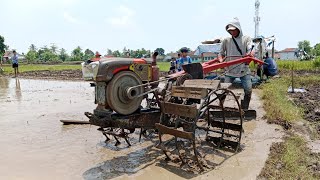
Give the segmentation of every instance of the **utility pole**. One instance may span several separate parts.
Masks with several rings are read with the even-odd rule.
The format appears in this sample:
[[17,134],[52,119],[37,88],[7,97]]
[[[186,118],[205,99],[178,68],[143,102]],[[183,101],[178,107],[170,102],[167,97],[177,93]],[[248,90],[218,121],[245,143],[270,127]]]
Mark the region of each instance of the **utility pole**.
[[260,4],[259,0],[256,0],[255,3],[255,15],[254,19],[255,25],[255,38],[257,38],[259,34],[259,21],[260,23],[259,10]]

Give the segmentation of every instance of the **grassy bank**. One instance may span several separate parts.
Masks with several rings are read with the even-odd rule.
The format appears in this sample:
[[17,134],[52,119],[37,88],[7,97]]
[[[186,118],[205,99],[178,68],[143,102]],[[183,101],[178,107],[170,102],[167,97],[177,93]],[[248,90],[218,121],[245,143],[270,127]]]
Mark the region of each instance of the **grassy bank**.
[[275,179],[318,179],[320,178],[320,174],[313,170],[320,159],[318,155],[311,153],[306,147],[306,143],[304,139],[299,136],[295,135],[290,135],[292,136],[286,138],[284,142],[280,143],[274,143],[271,148],[271,152],[264,168],[258,178]]
[[[312,154],[304,138],[295,134],[296,131],[293,126],[292,130],[286,131],[286,137],[282,143],[273,143],[269,157],[259,177],[259,178],[274,179],[320,179],[320,175],[319,170],[317,170],[319,164],[316,163],[320,161],[320,156],[317,154]],[[283,77],[283,78],[270,81],[262,86],[262,96],[268,122],[282,125],[286,128],[290,128],[292,124],[303,120],[303,107],[297,107],[289,97],[287,92],[288,88],[291,84],[291,81],[289,77]],[[320,83],[320,77],[316,76],[306,76],[302,77],[295,77],[294,86],[297,87],[304,87],[306,88],[311,85]]]
[[269,83],[263,84],[262,87],[262,98],[264,101],[264,108],[266,112],[266,119],[267,117],[269,123],[273,123],[283,125],[302,119],[302,113],[301,109],[297,107],[288,99],[287,94],[288,87],[290,86],[290,79],[288,78],[280,78],[282,79],[277,79],[273,80]]

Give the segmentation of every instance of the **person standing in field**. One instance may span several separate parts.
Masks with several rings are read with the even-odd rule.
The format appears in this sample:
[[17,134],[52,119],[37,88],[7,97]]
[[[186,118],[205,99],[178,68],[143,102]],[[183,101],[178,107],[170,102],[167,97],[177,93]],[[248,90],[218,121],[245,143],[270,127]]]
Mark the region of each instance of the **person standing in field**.
[[15,50],[13,50],[13,55],[11,59],[12,61],[12,67],[14,70],[14,71],[15,76],[13,77],[17,77],[19,72],[18,67],[19,67],[18,62],[18,56]]

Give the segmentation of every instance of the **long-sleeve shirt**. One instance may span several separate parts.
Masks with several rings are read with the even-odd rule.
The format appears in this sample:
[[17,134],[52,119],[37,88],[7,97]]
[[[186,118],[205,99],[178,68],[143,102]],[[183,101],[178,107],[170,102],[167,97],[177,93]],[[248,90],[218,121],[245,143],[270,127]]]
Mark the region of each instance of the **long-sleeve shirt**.
[[[237,28],[240,32],[239,36],[234,38],[243,54],[239,52],[232,38],[233,37],[230,37],[223,39],[221,46],[220,53],[221,56],[235,56],[239,55],[239,57],[230,57],[226,59],[226,61],[230,61],[241,58],[241,56],[243,56],[247,54],[251,50],[252,46],[252,41],[250,37],[248,36],[244,36],[242,33],[241,27],[239,21],[235,20],[227,25],[226,30],[230,24],[231,25]],[[249,67],[249,65],[247,65],[243,63],[244,64],[238,64],[225,68],[227,77],[228,76],[235,77],[242,77],[251,73]]]

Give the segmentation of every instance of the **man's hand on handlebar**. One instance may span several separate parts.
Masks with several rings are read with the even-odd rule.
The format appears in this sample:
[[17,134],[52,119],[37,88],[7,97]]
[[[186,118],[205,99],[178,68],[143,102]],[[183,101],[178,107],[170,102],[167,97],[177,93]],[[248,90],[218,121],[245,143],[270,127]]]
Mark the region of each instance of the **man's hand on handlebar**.
[[219,55],[218,58],[219,62],[221,63],[226,59],[224,57]]

